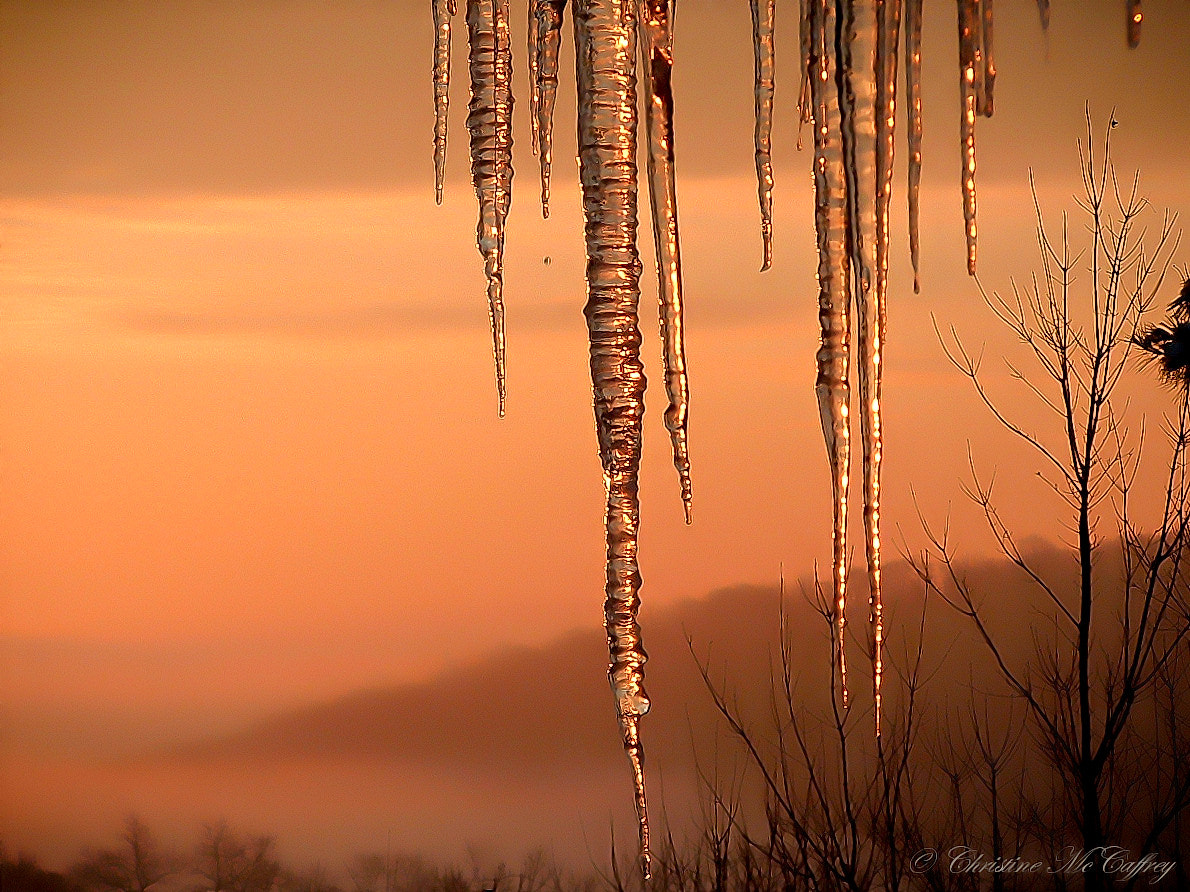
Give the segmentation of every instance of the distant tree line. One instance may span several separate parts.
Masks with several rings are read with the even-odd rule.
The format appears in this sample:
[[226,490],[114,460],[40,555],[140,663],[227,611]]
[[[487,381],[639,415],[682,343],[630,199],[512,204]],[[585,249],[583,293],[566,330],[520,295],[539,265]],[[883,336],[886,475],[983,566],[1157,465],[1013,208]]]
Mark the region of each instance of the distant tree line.
[[165,847],[142,820],[130,815],[115,847],[87,850],[65,873],[43,869],[33,855],[22,853],[12,858],[0,844],[0,892],[486,892],[596,892],[607,887],[599,875],[575,876],[565,873],[553,860],[538,849],[523,858],[518,871],[502,863],[488,868],[474,861],[467,869],[436,864],[422,857],[371,852],[361,854],[334,871],[319,863],[299,870],[281,863],[274,836],[246,834],[221,821],[202,826],[199,840],[189,855]]

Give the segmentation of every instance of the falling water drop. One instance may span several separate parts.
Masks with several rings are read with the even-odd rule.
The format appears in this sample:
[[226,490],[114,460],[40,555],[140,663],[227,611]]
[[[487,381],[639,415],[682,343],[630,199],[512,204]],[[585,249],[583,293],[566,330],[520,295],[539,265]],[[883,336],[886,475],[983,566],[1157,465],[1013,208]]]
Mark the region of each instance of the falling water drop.
[[469,0],[467,9],[471,86],[471,98],[467,123],[470,134],[472,177],[480,208],[476,242],[485,262],[490,321],[495,359],[499,415],[505,415],[505,348],[503,286],[504,228],[511,200],[512,162],[512,74],[508,0]]
[[535,58],[533,94],[537,102],[535,114],[540,168],[542,214],[548,218],[552,156],[552,123],[558,85],[561,30],[564,19],[566,0],[531,0],[534,4],[536,26],[532,33],[535,38],[535,45],[531,55]]
[[435,181],[435,197],[437,205],[442,203],[444,186],[447,143],[451,44],[451,18],[457,11],[456,0],[433,0],[433,14],[435,30],[433,77],[435,108],[434,147]]
[[967,248],[967,267],[970,275],[976,275],[976,244],[977,240],[975,175],[976,171],[975,126],[977,110],[976,85],[976,49],[979,15],[978,0],[958,0],[958,15],[961,109],[962,171],[963,208]]
[[579,106],[578,140],[587,251],[588,300],[584,311],[588,324],[596,425],[607,493],[606,520],[607,557],[605,619],[610,655],[609,678],[617,705],[624,747],[632,764],[644,875],[650,874],[649,832],[638,722],[650,706],[642,681],[645,659],[637,616],[641,580],[637,561],[638,487],[645,378],[639,353],[641,341],[638,320],[640,262],[637,249],[636,88],[636,22],[631,0],[582,0],[574,13]]
[[772,203],[773,171],[771,159],[771,138],[774,92],[774,44],[775,0],[751,0],[754,59],[755,126],[754,131],[755,157],[763,246],[762,271],[770,269],[772,260]]
[[1141,34],[1141,27],[1143,23],[1143,14],[1141,6],[1141,0],[1127,0],[1127,40],[1130,48],[1134,48],[1138,46]]
[[908,151],[907,178],[909,237],[911,260],[914,276],[914,293],[920,293],[919,246],[920,186],[922,155],[921,151],[922,135],[921,45],[922,35],[922,0],[906,0],[905,23],[906,96],[908,113],[907,142]]
[[681,263],[679,242],[674,164],[672,74],[673,64],[670,12],[672,0],[639,0],[640,43],[648,74],[646,89],[646,118],[649,144],[648,174],[658,277],[659,315],[668,406],[665,413],[665,422],[671,438],[674,465],[678,473],[686,523],[692,521],[692,492],[687,435],[688,401],[689,397],[685,353]]

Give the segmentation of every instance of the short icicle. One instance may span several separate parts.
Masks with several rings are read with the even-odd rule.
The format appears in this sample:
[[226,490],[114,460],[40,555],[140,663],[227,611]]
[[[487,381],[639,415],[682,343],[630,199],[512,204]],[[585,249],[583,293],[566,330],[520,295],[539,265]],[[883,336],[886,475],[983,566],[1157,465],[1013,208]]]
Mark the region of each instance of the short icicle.
[[673,106],[671,79],[673,66],[672,43],[671,0],[639,0],[640,43],[647,70],[646,113],[649,148],[647,165],[659,287],[659,315],[668,406],[665,413],[665,423],[671,439],[674,465],[678,473],[686,523],[692,522],[692,491],[687,429],[689,395],[685,355],[682,280],[674,164]]
[[1048,31],[1050,20],[1050,0],[1037,0],[1038,9],[1041,26],[1044,31]]
[[922,36],[922,10],[923,0],[905,0],[904,27],[905,66],[906,72],[907,136],[908,157],[907,168],[907,186],[909,243],[914,279],[914,293],[920,293],[920,239],[919,234],[922,127],[921,48]]
[[1139,45],[1143,20],[1143,16],[1141,0],[1127,0],[1127,40],[1130,48],[1135,48]]
[[877,0],[876,87],[876,270],[874,294],[860,317],[860,350],[862,421],[864,448],[864,511],[869,588],[869,619],[871,631],[875,732],[878,738],[881,732],[883,663],[883,619],[880,520],[882,454],[883,450],[881,397],[888,280],[889,227],[895,135],[898,38],[901,20],[902,0]]
[[479,250],[484,258],[500,417],[505,415],[505,347],[503,285],[504,230],[511,199],[512,165],[512,71],[509,26],[509,0],[468,0],[467,17],[470,57],[471,93],[467,123],[470,134],[472,177],[480,207],[477,237]]
[[976,167],[975,127],[977,111],[976,78],[976,50],[979,17],[978,0],[957,0],[959,41],[961,108],[962,176],[963,205],[967,250],[967,268],[970,275],[976,275],[977,234],[975,173]]
[[637,559],[637,535],[639,520],[638,480],[645,384],[638,317],[640,262],[636,241],[637,213],[636,136],[637,132],[635,0],[577,0],[574,15],[579,106],[578,141],[586,236],[588,300],[584,311],[588,324],[596,425],[607,493],[606,522],[607,553],[605,619],[610,654],[609,679],[615,698],[625,750],[632,766],[639,829],[641,866],[646,879],[650,873],[649,828],[638,722],[650,707],[643,683],[645,656],[637,618],[641,580]]
[[536,43],[531,53],[534,63],[532,71],[535,78],[531,93],[536,103],[534,129],[539,157],[541,189],[541,203],[543,217],[549,218],[549,205],[552,156],[552,125],[558,85],[561,32],[567,0],[531,0],[535,25],[530,31]]
[[994,60],[994,13],[993,0],[981,0],[980,9],[982,22],[981,33],[983,68],[982,84],[983,88],[982,105],[982,113],[989,118],[993,116],[994,110],[994,84],[996,76],[996,70]]
[[847,533],[850,443],[849,407],[850,403],[849,367],[850,357],[850,268],[847,248],[846,187],[840,131],[838,95],[833,82],[834,0],[809,0],[810,41],[808,66],[814,124],[815,229],[818,252],[817,276],[820,331],[820,346],[818,350],[816,392],[832,480],[832,584],[834,644],[844,691],[846,672],[844,640],[846,620],[845,611],[847,587]]
[[762,271],[769,270],[772,260],[772,205],[773,171],[771,157],[771,139],[774,93],[774,42],[775,0],[751,0],[751,8],[754,60],[755,125],[754,130],[755,158],[763,247]]
[[435,181],[435,199],[437,204],[441,205],[443,198],[447,146],[451,47],[451,18],[457,11],[456,0],[432,0],[432,8],[435,30],[433,77],[435,108],[434,149]]

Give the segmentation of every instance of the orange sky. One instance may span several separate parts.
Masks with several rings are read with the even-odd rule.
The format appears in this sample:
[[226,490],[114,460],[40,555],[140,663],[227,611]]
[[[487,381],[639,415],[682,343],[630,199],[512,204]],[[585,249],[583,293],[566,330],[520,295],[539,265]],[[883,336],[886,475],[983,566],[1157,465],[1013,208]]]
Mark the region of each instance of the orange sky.
[[[473,195],[466,178],[465,69],[457,56],[446,205],[433,206],[428,15],[423,3],[62,3],[0,1],[0,524],[0,659],[10,752],[92,751],[231,726],[266,710],[388,680],[423,677],[466,656],[602,621],[602,485],[592,421],[585,340],[579,195],[572,169],[573,112],[559,112],[552,219],[540,221],[519,80],[516,196],[508,237],[509,417],[497,420]],[[684,0],[678,19],[676,94],[679,191],[686,276],[696,523],[684,528],[661,416],[650,290],[642,322],[653,383],[646,433],[641,550],[646,647],[649,609],[727,585],[799,574],[829,555],[829,486],[812,384],[816,330],[808,158],[794,151],[792,23],[784,22],[779,60],[775,269],[762,276],[751,150],[751,65],[746,10],[707,0]],[[1159,207],[1190,208],[1190,119],[1185,115],[1190,9],[1177,0],[1149,3],[1141,48],[1125,49],[1122,2],[1055,3],[1049,37],[1042,37],[1033,3],[999,4],[997,116],[979,125],[981,276],[990,289],[1036,268],[1027,172],[1033,166],[1051,220],[1072,205],[1085,100],[1099,122],[1115,107],[1117,159]],[[963,270],[953,10],[927,21],[923,294],[911,294],[898,174],[886,379],[886,542],[920,542],[911,493],[936,520],[953,504],[958,534],[978,528],[959,495],[969,440],[981,465],[999,471],[1007,515],[1024,535],[1053,534],[1053,523],[1020,499],[1031,474],[1023,452],[989,424],[964,382],[945,365],[930,319],[998,349],[1004,343]],[[1166,397],[1149,388],[1137,406],[1160,412]]]

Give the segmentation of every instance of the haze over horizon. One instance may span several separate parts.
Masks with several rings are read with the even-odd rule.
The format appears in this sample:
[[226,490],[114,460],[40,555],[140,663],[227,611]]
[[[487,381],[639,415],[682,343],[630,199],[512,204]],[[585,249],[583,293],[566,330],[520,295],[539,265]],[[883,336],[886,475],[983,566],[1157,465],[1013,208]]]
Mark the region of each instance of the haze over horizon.
[[[497,420],[481,262],[474,246],[475,206],[467,172],[465,40],[457,38],[446,202],[434,207],[428,4],[377,2],[120,3],[0,0],[0,525],[0,829],[32,844],[54,828],[24,821],[28,794],[64,805],[87,776],[63,767],[74,757],[121,753],[137,735],[152,745],[232,731],[255,719],[379,686],[425,683],[511,647],[543,647],[575,629],[602,635],[603,489],[591,419],[579,196],[574,169],[574,85],[564,76],[559,97],[551,220],[541,222],[527,125],[524,62],[518,55],[514,202],[508,232],[509,417]],[[652,618],[711,591],[802,576],[829,558],[829,481],[813,390],[814,264],[808,154],[794,148],[795,24],[778,23],[775,268],[762,276],[752,156],[751,50],[746,6],[684,0],[676,31],[677,170],[686,280],[695,525],[685,528],[661,418],[649,237],[642,227],[645,353],[650,375],[642,489],[643,631],[651,678],[668,666],[650,640]],[[1037,268],[1029,171],[1050,224],[1072,209],[1087,105],[1099,134],[1112,113],[1115,164],[1161,210],[1190,210],[1188,5],[1150,0],[1140,47],[1126,50],[1120,1],[1055,2],[1047,36],[1031,3],[998,6],[997,116],[978,123],[980,282],[1002,292]],[[963,270],[953,9],[927,9],[922,294],[913,295],[905,242],[903,168],[896,172],[885,404],[885,541],[920,545],[918,510],[935,523],[947,515],[967,555],[986,556],[991,546],[959,491],[969,462],[996,476],[1004,517],[1022,537],[1060,538],[1029,455],[989,418],[936,341],[951,326],[990,357],[1014,349]],[[387,796],[432,799],[434,782],[377,774],[374,802]],[[1170,400],[1144,379],[1132,406],[1155,429]],[[588,678],[604,699],[607,747],[618,753],[601,655],[593,655]],[[628,781],[616,764],[605,799],[629,822]],[[288,800],[299,811],[337,783],[332,771]],[[1031,405],[989,359],[992,384],[1024,413]],[[467,802],[480,811],[501,795],[494,783]],[[513,15],[513,46],[524,45],[524,15]]]

